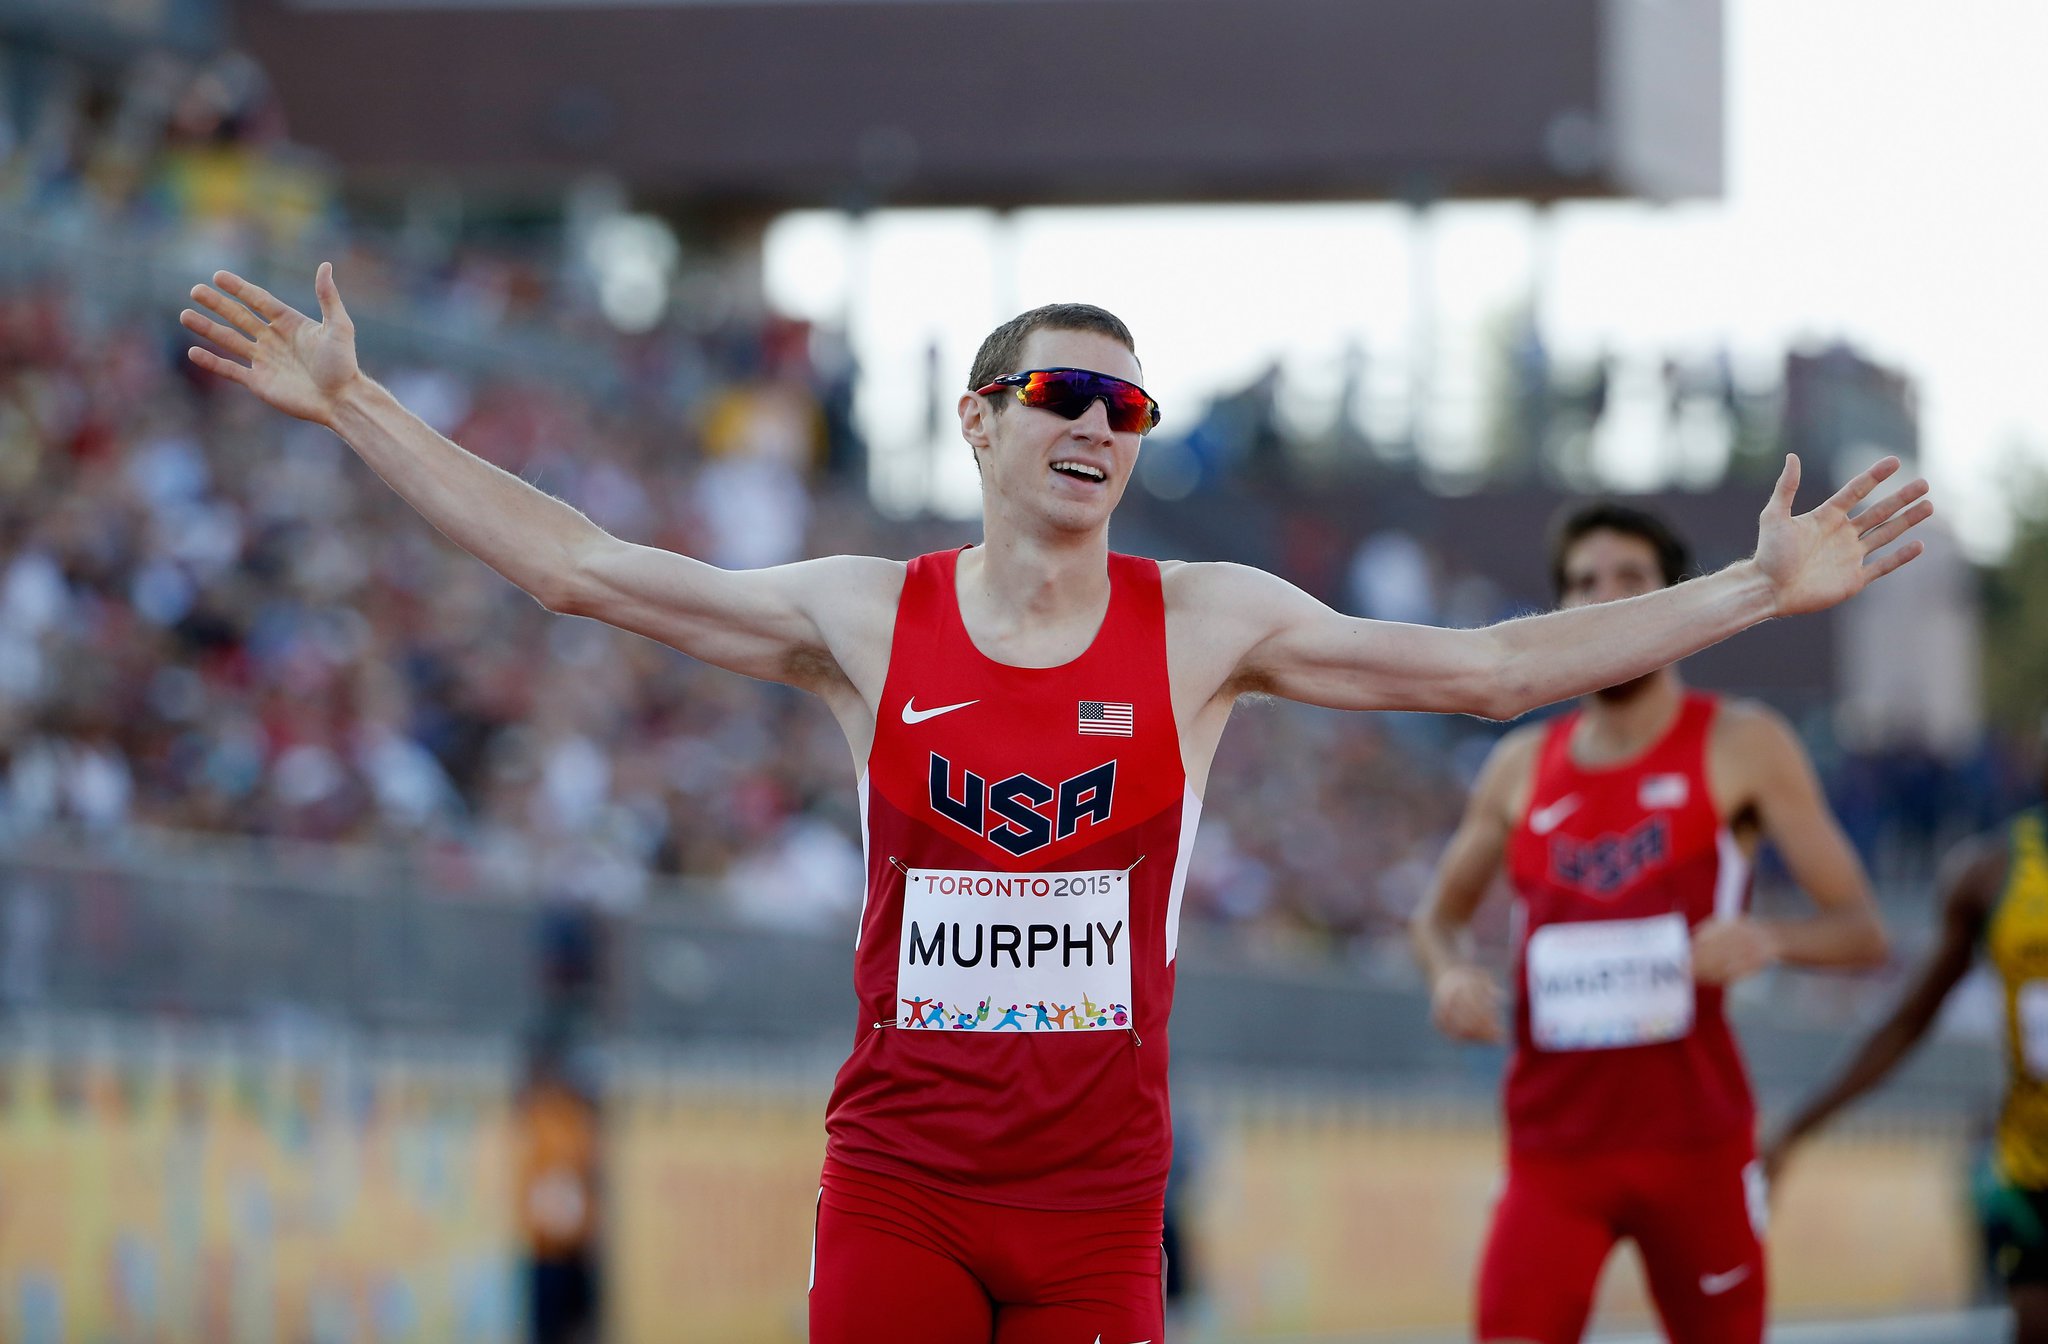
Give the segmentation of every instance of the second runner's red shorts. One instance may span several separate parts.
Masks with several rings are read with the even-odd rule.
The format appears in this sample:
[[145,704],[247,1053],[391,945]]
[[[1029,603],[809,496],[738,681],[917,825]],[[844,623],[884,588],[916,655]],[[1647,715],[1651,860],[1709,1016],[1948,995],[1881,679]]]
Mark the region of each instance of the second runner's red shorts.
[[1601,1269],[1618,1239],[1631,1238],[1637,1243],[1654,1303],[1673,1344],[1759,1344],[1764,1335],[1766,1269],[1762,1239],[1766,1214],[1761,1176],[1747,1142],[1700,1149],[1650,1149],[1567,1156],[1519,1154],[1512,1157],[1483,1258],[1477,1296],[1480,1341],[1532,1341],[1536,1344],[1578,1344],[1587,1326]]

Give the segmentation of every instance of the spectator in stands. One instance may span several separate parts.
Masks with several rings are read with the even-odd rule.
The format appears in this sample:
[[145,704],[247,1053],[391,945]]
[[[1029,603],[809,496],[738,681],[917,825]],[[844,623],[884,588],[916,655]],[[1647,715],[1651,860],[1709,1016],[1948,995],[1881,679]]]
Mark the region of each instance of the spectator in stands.
[[534,1344],[595,1344],[602,1320],[601,1235],[603,1214],[600,1157],[603,1150],[599,1109],[590,1088],[572,1079],[561,1040],[550,1038],[539,1044],[531,1057],[528,1078],[516,1101],[513,1114],[517,1160],[515,1191],[524,1265],[529,1340]]

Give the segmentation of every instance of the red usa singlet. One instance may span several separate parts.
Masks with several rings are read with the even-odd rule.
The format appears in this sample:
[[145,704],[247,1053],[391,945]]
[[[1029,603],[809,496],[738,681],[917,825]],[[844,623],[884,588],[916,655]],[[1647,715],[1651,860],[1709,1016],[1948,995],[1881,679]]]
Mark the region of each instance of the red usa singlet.
[[1516,1044],[1504,1091],[1510,1146],[1518,1152],[1692,1146],[1748,1137],[1755,1119],[1749,1084],[1724,1012],[1722,988],[1694,984],[1690,955],[1690,929],[1707,918],[1739,915],[1747,903],[1750,866],[1710,796],[1706,769],[1707,743],[1719,702],[1710,695],[1687,693],[1675,722],[1659,741],[1629,763],[1589,770],[1572,763],[1569,747],[1578,712],[1564,714],[1548,729],[1539,753],[1529,805],[1509,840],[1508,871],[1516,892]]
[[1184,776],[1166,669],[1163,595],[1156,561],[1111,553],[1108,611],[1090,647],[1068,664],[1035,670],[996,663],[973,646],[958,611],[955,551],[912,559],[901,594],[871,754],[860,784],[867,880],[854,972],[861,1014],[855,1048],[837,1078],[826,1116],[829,1158],[989,1202],[1052,1210],[1127,1207],[1161,1199],[1170,1159],[1168,1033],[1180,899],[1200,808]]

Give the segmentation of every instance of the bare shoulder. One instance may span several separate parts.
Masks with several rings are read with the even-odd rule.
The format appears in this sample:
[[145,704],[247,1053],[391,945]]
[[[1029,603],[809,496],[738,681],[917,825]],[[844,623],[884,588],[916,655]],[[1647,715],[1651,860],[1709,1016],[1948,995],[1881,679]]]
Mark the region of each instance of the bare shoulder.
[[1174,562],[1160,563],[1169,660],[1176,687],[1176,699],[1188,705],[1206,704],[1219,695],[1226,702],[1246,693],[1273,693],[1276,689],[1269,678],[1252,674],[1246,660],[1265,642],[1291,625],[1326,609],[1299,588],[1274,575],[1250,566],[1225,562]]
[[1717,803],[1729,816],[1739,816],[1771,799],[1782,805],[1805,805],[1820,796],[1816,772],[1804,746],[1789,721],[1772,707],[1754,700],[1732,698],[1722,702],[1715,717],[1708,745],[1710,778]]
[[[837,555],[799,562],[788,567],[788,578],[796,585],[800,600],[829,647],[844,662],[870,661],[877,655],[885,657],[894,629],[895,615],[907,573],[906,563],[877,557]],[[861,678],[853,665],[848,667],[858,682]]]
[[1238,563],[1161,561],[1162,593],[1169,627],[1194,637],[1213,650],[1230,649],[1233,663],[1236,656],[1293,622],[1328,610],[1300,588],[1266,571]]
[[794,563],[786,568],[791,580],[799,585],[806,596],[832,607],[842,604],[893,609],[900,595],[907,571],[905,562],[870,556],[834,555]]
[[1532,767],[1541,745],[1551,725],[1551,719],[1540,719],[1534,722],[1522,724],[1503,735],[1494,745],[1483,768],[1484,772],[1504,771],[1515,772]]
[[1519,811],[1533,778],[1537,756],[1549,727],[1547,719],[1514,728],[1496,742],[1487,757],[1474,788],[1475,801],[1483,799],[1490,805],[1510,815]]
[[1159,562],[1163,590],[1169,614],[1201,615],[1209,618],[1256,614],[1262,606],[1290,597],[1306,600],[1306,594],[1279,577],[1254,567],[1230,562],[1198,562],[1172,560]]
[[1731,755],[1771,763],[1806,760],[1805,748],[1791,724],[1779,711],[1757,700],[1729,698],[1721,702],[1712,728],[1712,746]]
[[1767,734],[1791,737],[1793,732],[1790,724],[1783,714],[1764,702],[1752,698],[1726,697],[1721,699],[1715,721],[1715,731],[1754,735]]

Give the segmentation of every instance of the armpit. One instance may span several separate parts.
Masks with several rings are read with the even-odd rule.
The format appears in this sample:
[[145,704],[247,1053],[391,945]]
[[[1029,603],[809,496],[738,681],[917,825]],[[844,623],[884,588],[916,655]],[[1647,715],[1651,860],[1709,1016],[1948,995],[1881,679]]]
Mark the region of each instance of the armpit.
[[836,659],[822,646],[806,645],[793,648],[783,659],[783,679],[790,684],[809,689],[814,689],[832,680],[843,679],[843,673]]

